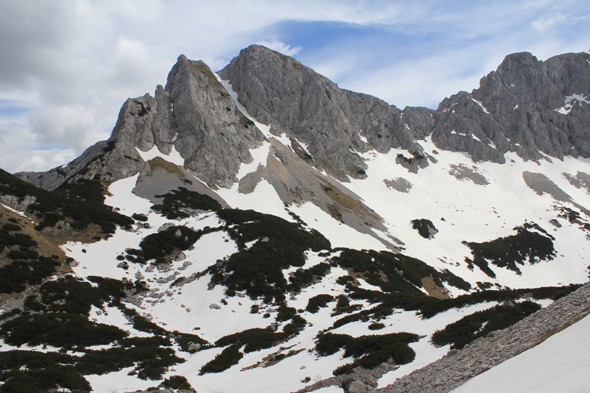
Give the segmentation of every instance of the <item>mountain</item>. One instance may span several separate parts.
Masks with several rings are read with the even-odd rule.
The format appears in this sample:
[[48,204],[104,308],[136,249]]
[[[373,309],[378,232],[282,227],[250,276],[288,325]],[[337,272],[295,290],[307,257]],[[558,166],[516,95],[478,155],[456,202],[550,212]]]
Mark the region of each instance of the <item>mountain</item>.
[[511,54],[470,93],[461,92],[442,101],[437,110],[407,107],[403,111],[373,96],[344,90],[294,59],[253,44],[216,74],[205,63],[180,56],[171,70],[165,88],[124,102],[110,139],[96,143],[71,163],[46,172],[0,173],[2,313],[0,317],[2,392],[61,389],[127,392],[158,386],[178,390],[250,392],[339,391],[359,392],[383,387],[431,362],[474,345],[521,320],[544,314],[558,319],[562,313],[538,314],[538,310],[569,294],[588,280],[587,246],[590,239],[590,106],[590,53],[563,54],[542,62],[529,53]]

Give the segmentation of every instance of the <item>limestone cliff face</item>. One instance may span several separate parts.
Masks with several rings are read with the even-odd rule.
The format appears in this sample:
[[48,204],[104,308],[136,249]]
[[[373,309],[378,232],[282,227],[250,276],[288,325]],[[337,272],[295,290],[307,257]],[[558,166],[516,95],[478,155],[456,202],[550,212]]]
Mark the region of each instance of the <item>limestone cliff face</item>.
[[257,147],[265,138],[255,125],[239,111],[229,94],[208,67],[202,62],[189,61],[185,56],[181,56],[169,75],[166,89],[174,106],[173,111],[174,126],[178,134],[174,145],[185,160],[185,166],[211,187],[228,187],[237,181],[236,175],[241,164],[251,162],[250,149]]
[[[542,62],[529,53],[518,53],[507,56],[497,70],[489,74],[480,81],[480,87],[471,93],[461,92],[442,101],[434,115],[435,119],[432,130],[432,139],[439,149],[467,152],[476,160],[504,163],[504,154],[509,151],[515,152],[525,160],[537,160],[545,156],[562,159],[565,155],[590,157],[590,108],[587,101],[590,96],[590,54],[584,53],[560,55]],[[425,121],[423,115],[419,121]],[[410,122],[410,127],[416,126]]]
[[142,97],[127,100],[121,108],[117,122],[108,141],[101,141],[85,151],[83,155],[65,166],[39,173],[29,172],[17,174],[21,178],[48,190],[53,190],[66,181],[78,178],[92,178],[104,181],[113,181],[136,174],[147,166],[137,151],[147,151],[156,146],[163,154],[169,154],[174,146],[185,161],[185,167],[211,188],[228,187],[237,181],[236,174],[242,162],[251,162],[250,149],[258,146],[265,137],[237,108],[228,93],[218,81],[208,66],[201,62],[190,61],[184,56],[180,56],[177,63],[171,70],[166,87],[158,86],[154,98],[147,94]]
[[337,85],[291,58],[261,46],[253,45],[243,50],[220,73],[221,78],[230,82],[237,93],[240,102],[250,114],[262,122],[271,125],[274,133],[279,134],[283,132],[305,144],[315,166],[340,180],[347,181],[347,176],[363,178],[366,165],[358,153],[374,149],[380,152],[387,152],[392,147],[411,148],[414,142],[414,136],[400,121],[400,110],[374,97],[339,89]]

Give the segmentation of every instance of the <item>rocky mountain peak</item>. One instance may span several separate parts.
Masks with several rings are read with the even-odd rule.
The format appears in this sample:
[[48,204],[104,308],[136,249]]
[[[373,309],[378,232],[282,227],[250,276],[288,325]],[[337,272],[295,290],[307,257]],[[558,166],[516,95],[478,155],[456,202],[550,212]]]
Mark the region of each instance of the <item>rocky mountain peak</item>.
[[480,81],[480,87],[471,93],[462,92],[445,99],[439,104],[437,121],[434,127],[433,140],[438,147],[443,149],[468,152],[475,161],[492,161],[501,163],[505,161],[504,153],[515,152],[525,160],[537,160],[552,157],[562,159],[565,155],[589,157],[590,153],[587,141],[590,122],[590,113],[588,105],[590,66],[587,53],[559,55],[543,62],[529,53],[518,53],[507,56],[497,70],[491,72]]
[[251,162],[250,149],[256,147],[265,137],[248,118],[241,113],[228,93],[208,66],[201,61],[191,61],[181,55],[169,74],[166,90],[170,97],[173,122],[177,136],[174,145],[185,161],[185,166],[193,172],[197,177],[213,187],[228,187],[238,180],[235,176],[241,164]]
[[261,46],[254,45],[243,50],[220,73],[221,78],[228,80],[238,95],[238,99],[251,115],[263,122],[272,125],[271,131],[277,135],[284,133],[304,143],[313,159],[313,165],[340,180],[347,181],[348,177],[363,178],[366,165],[358,154],[374,149],[380,152],[386,152],[393,147],[411,148],[414,143],[414,135],[401,123],[399,110],[383,101],[374,97],[341,89],[334,83],[296,60]]

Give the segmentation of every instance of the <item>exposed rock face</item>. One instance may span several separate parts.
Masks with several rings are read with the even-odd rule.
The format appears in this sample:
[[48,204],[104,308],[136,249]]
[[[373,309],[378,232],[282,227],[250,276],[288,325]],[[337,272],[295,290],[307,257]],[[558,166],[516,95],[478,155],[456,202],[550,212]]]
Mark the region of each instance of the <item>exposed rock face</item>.
[[174,123],[179,135],[174,145],[185,160],[185,166],[195,173],[197,177],[212,187],[228,187],[237,181],[236,175],[241,163],[248,163],[252,161],[250,149],[258,146],[265,138],[255,125],[238,110],[229,94],[204,63],[191,61],[181,55],[169,75],[166,88],[174,105]]
[[340,89],[332,82],[291,58],[261,46],[253,45],[243,50],[219,73],[223,80],[229,80],[241,103],[249,113],[263,123],[272,124],[272,131],[278,135],[284,132],[304,143],[313,159],[313,165],[342,181],[346,181],[348,176],[355,178],[363,178],[366,165],[358,153],[373,149],[385,153],[392,147],[411,148],[414,144],[414,136],[400,120],[401,111],[383,101],[371,96]]
[[[590,157],[590,108],[587,101],[590,96],[590,54],[584,53],[560,55],[542,62],[529,53],[518,53],[507,56],[497,70],[489,74],[480,81],[480,87],[471,93],[461,92],[442,101],[435,116],[432,138],[438,148],[469,153],[475,161],[491,161],[501,163],[505,161],[504,154],[509,151],[515,152],[524,159],[539,160],[545,155],[561,159],[566,155]],[[418,116],[421,123],[429,119],[425,116]]]
[[54,190],[84,168],[92,160],[104,152],[103,149],[107,149],[107,141],[101,141],[85,150],[83,154],[66,165],[54,168],[46,172],[24,172],[16,173],[15,175],[24,180],[38,187],[48,190]]
[[190,191],[209,196],[219,202],[222,207],[228,207],[228,205],[219,195],[212,191],[197,179],[186,169],[166,161],[159,156],[147,162],[146,166],[141,170],[135,187],[132,191],[139,196],[150,200],[157,205],[162,202],[163,198],[157,196],[168,193],[170,190],[174,190],[183,187]]
[[185,166],[210,187],[227,187],[237,181],[235,176],[242,162],[251,162],[252,158],[248,150],[258,146],[265,136],[236,107],[231,97],[204,63],[191,61],[182,55],[170,72],[166,89],[161,86],[156,87],[155,98],[147,94],[142,97],[127,100],[120,111],[118,120],[108,141],[102,141],[89,148],[79,157],[65,166],[39,173],[29,172],[17,174],[20,178],[48,190],[53,190],[66,181],[77,178],[98,179],[105,181],[114,181],[136,174],[147,166],[136,149],[147,151],[156,146],[163,154],[169,154],[174,146],[185,160]]
[[138,153],[136,147],[143,151],[150,150],[156,143],[162,152],[169,153],[171,149],[171,142],[175,132],[172,127],[170,109],[171,103],[167,93],[162,87],[158,86],[155,99],[148,94],[134,99],[128,99],[121,108],[117,122],[108,141],[101,141],[89,148],[79,157],[64,166],[53,169],[47,172],[27,172],[16,174],[21,178],[35,185],[48,190],[54,190],[64,182],[77,178],[98,179],[105,181],[113,181],[133,175],[142,169],[145,164]]

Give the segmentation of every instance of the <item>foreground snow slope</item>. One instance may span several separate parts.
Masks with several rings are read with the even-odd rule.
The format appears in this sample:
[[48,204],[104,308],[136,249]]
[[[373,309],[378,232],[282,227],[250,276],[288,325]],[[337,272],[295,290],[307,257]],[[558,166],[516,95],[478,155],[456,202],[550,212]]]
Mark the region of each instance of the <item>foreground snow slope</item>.
[[590,391],[590,337],[588,333],[590,329],[590,315],[551,337],[539,345],[512,358],[472,379],[457,389],[453,390],[453,393],[468,393],[472,392],[485,393],[494,393],[501,392],[506,393],[529,392],[544,393],[563,392],[580,393]]

